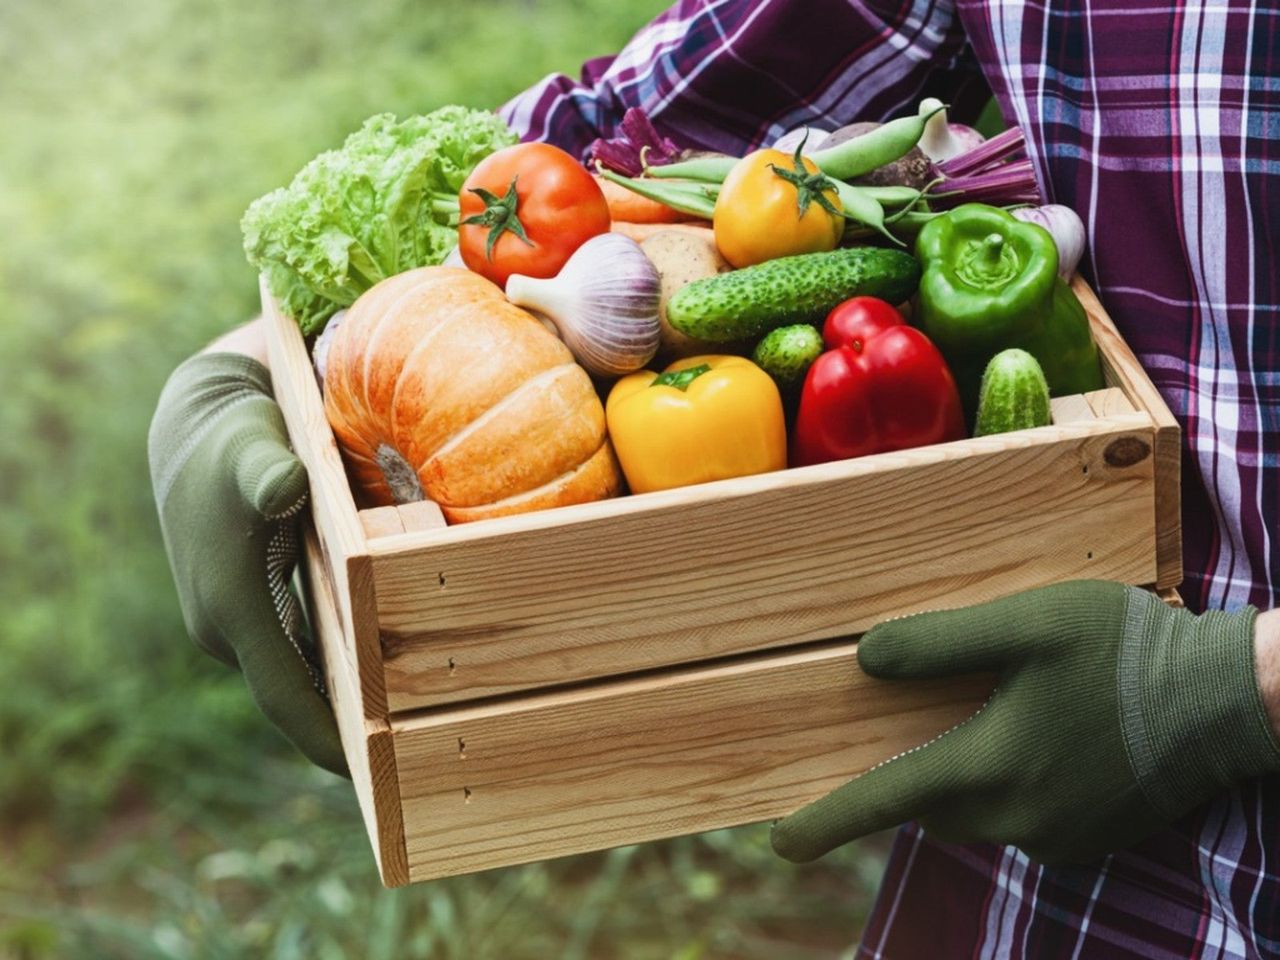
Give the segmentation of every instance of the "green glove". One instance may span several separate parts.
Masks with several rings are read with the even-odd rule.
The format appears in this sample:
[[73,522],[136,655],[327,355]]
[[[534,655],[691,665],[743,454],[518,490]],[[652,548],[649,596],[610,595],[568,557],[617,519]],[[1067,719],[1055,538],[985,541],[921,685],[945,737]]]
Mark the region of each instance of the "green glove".
[[161,395],[149,434],[151,474],[162,530],[187,629],[197,644],[209,654],[241,670],[258,707],[311,761],[333,772],[347,776],[347,767],[322,677],[311,662],[300,605],[288,586],[298,559],[298,523],[308,492],[305,468],[290,451],[282,416],[272,397],[269,371],[253,358],[232,353],[203,353],[185,362],[172,374]]
[[934,837],[957,842],[984,841],[1015,845],[1040,862],[1086,862],[1145,838],[1225,788],[1280,767],[1280,745],[1271,731],[1255,674],[1254,611],[1197,615],[1170,608],[1146,591],[1106,582],[1081,581],[1035,590],[968,609],[912,616],[878,625],[866,634],[858,649],[859,663],[868,674],[884,679],[931,678],[983,671],[999,674],[995,692],[975,715],[928,743],[889,760],[774,825],[773,848],[789,861],[807,861],[858,837],[916,818]]

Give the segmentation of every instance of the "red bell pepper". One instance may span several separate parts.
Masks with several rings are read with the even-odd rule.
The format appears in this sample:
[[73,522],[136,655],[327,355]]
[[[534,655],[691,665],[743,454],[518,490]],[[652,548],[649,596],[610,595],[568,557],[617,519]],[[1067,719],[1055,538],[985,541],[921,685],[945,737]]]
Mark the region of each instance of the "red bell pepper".
[[837,306],[827,317],[822,331],[826,349],[807,371],[793,436],[792,465],[806,465],[960,439],[966,435],[963,413],[955,380],[940,352],[923,332],[906,324],[901,314],[890,303],[871,297],[855,297]]

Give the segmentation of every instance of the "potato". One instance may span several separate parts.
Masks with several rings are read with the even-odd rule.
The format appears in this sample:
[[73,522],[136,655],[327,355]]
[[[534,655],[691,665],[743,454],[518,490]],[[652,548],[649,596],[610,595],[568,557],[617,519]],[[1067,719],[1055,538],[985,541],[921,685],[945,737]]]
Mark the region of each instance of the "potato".
[[667,362],[684,357],[705,353],[745,353],[750,349],[748,344],[717,344],[691,338],[671,327],[667,320],[666,305],[675,291],[696,280],[716,275],[732,269],[720,254],[716,246],[711,228],[682,226],[678,229],[667,229],[653,233],[641,242],[640,246],[657,268],[661,279],[661,298],[659,308],[661,327],[661,343],[658,356]]
[[638,223],[614,220],[611,226],[611,232],[618,233],[640,243],[660,233],[669,232],[687,232],[694,236],[700,236],[705,233],[710,234],[709,222],[704,220],[687,223]]

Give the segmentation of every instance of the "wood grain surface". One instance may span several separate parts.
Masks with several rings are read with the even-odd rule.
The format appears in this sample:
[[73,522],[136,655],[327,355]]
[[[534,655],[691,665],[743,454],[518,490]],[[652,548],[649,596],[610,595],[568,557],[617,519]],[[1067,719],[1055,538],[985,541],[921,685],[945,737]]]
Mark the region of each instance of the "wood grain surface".
[[994,682],[988,677],[968,677],[922,683],[887,683],[870,678],[857,669],[854,643],[835,643],[804,651],[758,656],[729,664],[685,668],[656,675],[393,720],[394,740],[403,797],[409,877],[412,882],[768,819],[788,814],[871,766],[942,732],[976,710]]
[[311,507],[304,543],[305,568],[310,584],[309,608],[318,637],[330,693],[357,795],[384,884],[393,887],[407,882],[398,781],[390,737],[371,568],[364,525],[358,515],[333,436],[323,412],[319,390],[305,344],[296,324],[280,312],[263,280],[261,291],[274,393],[285,417],[291,444],[308,471]]
[[855,633],[886,617],[936,606],[958,605],[1080,576],[1149,584],[1155,577],[1151,457],[1114,465],[1107,456],[1121,440],[1151,446],[1151,424],[1146,414],[1128,414],[981,438],[427,532],[370,541],[391,712],[595,678]]
[[1181,523],[1181,436],[1179,424],[1087,283],[1077,274],[1072,283],[1072,288],[1089,316],[1095,340],[1098,344],[1108,385],[1121,388],[1136,408],[1147,413],[1155,424],[1155,504],[1157,533],[1156,552],[1157,573],[1154,585],[1159,588],[1176,587],[1183,579]]
[[1092,420],[1097,418],[1093,410],[1085,396],[1080,394],[1051,398],[1051,407],[1052,423],[1058,425]]
[[386,718],[368,719],[364,715],[351,648],[344,638],[341,615],[314,527],[309,524],[304,528],[303,546],[305,579],[311,625],[319,646],[325,677],[354,787],[383,883],[392,888],[408,882],[400,793],[391,730]]
[[441,509],[436,503],[429,501],[419,501],[400,505],[367,508],[359,510],[359,518],[368,539],[391,536],[407,532],[415,532],[442,528],[447,525]]

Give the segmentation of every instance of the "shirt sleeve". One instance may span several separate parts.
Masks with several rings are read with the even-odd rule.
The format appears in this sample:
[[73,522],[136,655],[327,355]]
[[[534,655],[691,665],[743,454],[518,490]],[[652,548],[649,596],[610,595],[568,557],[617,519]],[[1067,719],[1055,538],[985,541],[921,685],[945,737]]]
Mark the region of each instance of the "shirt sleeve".
[[977,76],[965,53],[965,39],[950,0],[681,0],[640,30],[617,56],[587,61],[578,80],[555,73],[507,103],[499,112],[525,140],[548,141],[580,156],[596,137],[612,137],[627,107],[641,107],[659,130],[682,146],[741,153],[805,124],[829,130],[854,120],[884,120],[909,111],[938,72]]

